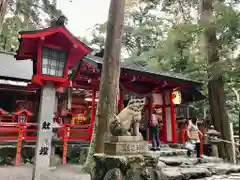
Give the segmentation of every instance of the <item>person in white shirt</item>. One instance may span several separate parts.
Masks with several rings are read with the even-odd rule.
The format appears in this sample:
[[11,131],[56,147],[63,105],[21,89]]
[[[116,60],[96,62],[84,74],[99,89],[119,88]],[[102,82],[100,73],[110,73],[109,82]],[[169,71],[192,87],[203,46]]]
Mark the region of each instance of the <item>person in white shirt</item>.
[[[197,154],[197,157],[201,157],[200,154],[200,139],[199,134],[202,134],[198,128],[197,123],[197,118],[192,118],[190,121],[189,119],[187,131],[187,135],[189,139],[189,142],[194,145],[195,145],[195,149]],[[191,156],[191,150],[187,150],[189,151],[187,152],[188,156]]]

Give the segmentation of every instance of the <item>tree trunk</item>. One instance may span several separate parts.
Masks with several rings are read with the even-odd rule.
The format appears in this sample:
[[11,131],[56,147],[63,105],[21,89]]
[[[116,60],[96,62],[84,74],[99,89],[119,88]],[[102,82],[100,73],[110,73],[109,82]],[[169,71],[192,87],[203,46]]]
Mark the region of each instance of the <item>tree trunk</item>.
[[[239,111],[238,109],[239,113],[239,117],[238,118],[239,124],[238,129],[239,127],[238,132],[239,130],[238,134],[239,132],[238,141],[239,144],[240,140],[240,103],[239,106]],[[238,149],[240,153],[240,146],[238,146]]]
[[[232,89],[234,93],[236,96],[237,103],[238,109],[237,107],[238,113],[238,122],[239,120],[238,125],[238,138],[240,142],[240,89],[236,89],[233,87]],[[240,150],[240,146],[238,146],[239,152]]]
[[0,0],[0,33],[2,31],[2,27],[6,13],[7,10],[8,0]]
[[[211,117],[213,124],[217,130],[221,133],[221,138],[225,140],[231,141],[230,126],[227,113],[226,106],[226,100],[224,90],[224,81],[222,75],[214,77],[214,69],[209,70],[210,79],[208,83],[208,89],[210,108]],[[202,28],[203,34],[204,53],[208,64],[210,66],[219,61],[218,46],[216,35],[216,29],[214,21],[213,8],[213,0],[201,0],[200,7],[200,13],[201,11],[200,20],[200,24]],[[226,158],[231,161],[233,161],[233,156],[231,147],[231,143],[223,143],[219,149],[219,153],[222,158]]]
[[96,135],[98,124],[97,126],[97,121],[95,121],[92,137],[90,145],[88,152],[88,154],[86,160],[86,161],[82,170],[82,171],[87,173],[91,173],[94,166],[95,166],[95,162],[94,161],[93,156],[95,152],[96,142]]
[[104,153],[104,139],[105,133],[109,133],[108,128],[109,121],[113,118],[113,114],[117,114],[118,110],[117,106],[118,106],[119,83],[120,69],[120,64],[121,60],[120,59],[121,49],[122,35],[124,19],[124,14],[125,0],[111,0],[107,28],[107,35],[105,45],[104,58],[101,76],[100,92],[99,103],[97,107],[96,119],[95,126],[91,143],[87,159],[85,164],[85,168],[91,170],[94,166],[94,162],[92,157],[94,153]]
[[96,115],[98,120],[98,126],[96,136],[96,153],[104,153],[104,136],[107,131],[108,134],[108,125],[110,120],[113,119],[113,114],[117,114],[118,110],[118,102],[119,86],[120,66],[120,62],[122,35],[124,19],[124,14],[125,0],[111,0],[108,19],[107,30],[107,34],[105,46],[104,59],[102,71],[101,75],[100,94],[99,102]]

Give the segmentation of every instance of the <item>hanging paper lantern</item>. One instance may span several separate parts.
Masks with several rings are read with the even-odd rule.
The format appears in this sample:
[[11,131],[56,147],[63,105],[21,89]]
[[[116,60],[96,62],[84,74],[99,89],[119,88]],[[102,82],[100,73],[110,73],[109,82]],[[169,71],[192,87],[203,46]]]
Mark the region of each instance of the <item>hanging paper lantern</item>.
[[172,96],[172,100],[174,104],[181,104],[182,99],[181,96],[181,92],[179,91],[173,91]]

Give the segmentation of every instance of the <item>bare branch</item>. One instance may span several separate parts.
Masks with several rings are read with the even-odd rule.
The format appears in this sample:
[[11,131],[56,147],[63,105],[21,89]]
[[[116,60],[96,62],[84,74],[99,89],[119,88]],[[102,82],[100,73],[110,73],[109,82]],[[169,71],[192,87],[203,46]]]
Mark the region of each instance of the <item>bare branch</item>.
[[232,89],[236,96],[238,104],[240,105],[240,93],[239,95],[240,89],[235,89],[233,86]]

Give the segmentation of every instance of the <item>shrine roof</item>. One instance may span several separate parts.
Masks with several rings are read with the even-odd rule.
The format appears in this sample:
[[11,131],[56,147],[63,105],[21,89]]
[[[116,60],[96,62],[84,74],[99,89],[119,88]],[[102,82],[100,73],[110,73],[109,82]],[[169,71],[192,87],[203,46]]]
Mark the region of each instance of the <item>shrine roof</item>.
[[40,40],[43,42],[42,46],[56,46],[61,49],[65,51],[69,51],[71,48],[70,54],[71,58],[68,59],[69,63],[68,64],[69,68],[70,68],[74,67],[76,63],[86,55],[92,53],[93,49],[89,47],[77,38],[63,25],[59,26],[57,26],[31,31],[23,31],[19,32],[20,36],[19,41],[19,47],[17,51],[17,55],[15,56],[16,60],[21,60],[32,59],[32,57],[36,55],[38,45]]
[[[204,83],[185,77],[183,74],[179,74],[170,72],[165,72],[154,69],[152,69],[140,66],[134,65],[125,64],[123,61],[121,64],[121,72],[124,73],[142,76],[149,76],[154,78],[155,79],[162,80],[177,81],[179,82],[191,84],[195,86],[200,86]],[[100,69],[101,69],[103,61],[103,58],[91,55],[88,55],[84,57],[83,61],[92,65]]]
[[33,68],[32,70],[33,65],[31,60],[21,61],[16,61],[16,59],[14,57],[15,53],[12,53],[0,51],[0,77],[4,78],[12,78],[24,81],[31,81],[33,73]]
[[21,31],[19,33],[20,35],[27,34],[32,34],[45,33],[47,33],[43,35],[47,35],[51,34],[56,33],[58,29],[62,29],[67,32],[69,36],[77,42],[83,45],[83,46],[91,51],[92,51],[94,50],[81,41],[76,37],[63,25],[64,26],[51,27],[45,28],[38,30]]

